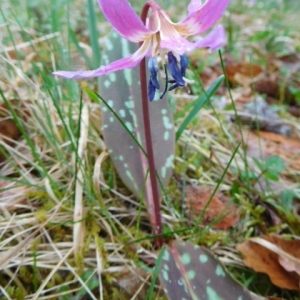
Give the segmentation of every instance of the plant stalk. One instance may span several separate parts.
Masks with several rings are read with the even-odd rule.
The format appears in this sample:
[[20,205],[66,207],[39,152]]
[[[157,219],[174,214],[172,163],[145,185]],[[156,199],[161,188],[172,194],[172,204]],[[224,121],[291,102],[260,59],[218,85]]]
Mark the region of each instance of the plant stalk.
[[[150,220],[153,234],[157,235],[161,235],[163,233],[160,209],[160,199],[157,179],[156,177],[156,173],[154,156],[152,138],[150,120],[148,95],[147,86],[146,59],[144,58],[140,64],[140,81],[141,87],[142,105],[144,128],[145,139],[146,145],[146,149],[148,160],[150,181],[151,185],[151,191],[153,196],[152,200],[147,198],[148,202],[153,201],[153,203],[148,203],[148,207],[153,207],[153,213],[150,209]],[[141,15],[141,19],[145,25],[148,12],[150,5],[148,1],[144,6]],[[155,243],[158,248],[162,247],[164,241],[162,237],[155,238]]]

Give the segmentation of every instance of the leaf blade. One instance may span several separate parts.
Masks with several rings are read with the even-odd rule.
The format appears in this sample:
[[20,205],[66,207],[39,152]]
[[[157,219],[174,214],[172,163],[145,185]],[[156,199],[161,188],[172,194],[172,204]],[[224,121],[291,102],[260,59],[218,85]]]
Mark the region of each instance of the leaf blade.
[[209,300],[232,300],[236,299],[251,300],[253,299],[249,291],[233,280],[226,272],[222,265],[208,249],[187,242],[175,241],[168,246],[163,256],[159,274],[159,278],[169,300],[181,299],[182,298],[196,300],[194,299]]
[[[145,193],[145,184],[148,171],[148,165],[147,158],[142,150],[140,149],[139,144],[145,149],[145,143],[144,128],[142,114],[142,104],[139,77],[139,70],[136,68],[129,70],[124,70],[100,77],[99,82],[100,96],[104,98],[111,109],[105,106],[102,106],[103,122],[102,128],[105,141],[111,155],[112,161],[122,180],[133,193],[139,197],[144,197]],[[163,186],[167,184],[172,172],[175,144],[175,135],[172,115],[169,107],[167,101],[162,100],[154,101],[149,105],[151,122],[151,128],[156,170]],[[109,36],[106,49],[102,54],[102,63],[106,64],[119,58],[128,56],[136,50],[136,45],[129,43],[114,33]],[[129,130],[132,134],[127,134]],[[135,139],[131,138],[133,134]],[[121,123],[118,119],[122,119]]]

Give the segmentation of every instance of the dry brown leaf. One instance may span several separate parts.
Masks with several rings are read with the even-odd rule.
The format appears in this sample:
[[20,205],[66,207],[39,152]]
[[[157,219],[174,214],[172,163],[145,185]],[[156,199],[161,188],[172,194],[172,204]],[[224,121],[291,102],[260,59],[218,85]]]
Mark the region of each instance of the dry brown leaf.
[[300,263],[300,241],[297,240],[293,241],[288,241],[276,236],[266,236],[262,238],[253,238],[237,246],[237,248],[243,255],[244,264],[258,272],[266,273],[274,284],[282,288],[293,290],[300,291],[300,278],[299,273],[294,271],[299,271]]
[[114,278],[114,282],[117,287],[125,291],[128,296],[132,298],[134,295],[135,299],[145,299],[147,291],[148,285],[142,283],[145,283],[148,275],[143,269],[139,268],[129,269],[128,267],[128,269],[120,274],[116,274]]
[[300,263],[298,264],[291,260],[287,258],[279,256],[279,262],[287,271],[292,272],[296,272],[299,276],[300,274]]
[[254,86],[255,91],[261,94],[265,94],[271,97],[275,98],[279,97],[279,92],[280,92],[279,88],[279,84],[274,80],[273,79],[263,78],[255,83]]
[[296,138],[289,137],[279,134],[268,132],[261,131],[257,132],[244,130],[243,133],[244,141],[247,147],[247,153],[250,157],[262,159],[266,159],[271,156],[274,155],[280,156],[286,163],[289,168],[296,170],[300,170],[300,139]]
[[[216,192],[209,205],[206,209],[203,217],[202,222],[205,226],[216,220],[216,218],[220,218],[220,221],[219,221],[213,225],[213,228],[226,230],[232,227],[237,224],[238,220],[237,215],[237,211],[234,205],[231,203],[229,198],[220,192]],[[205,208],[214,190],[214,187],[206,186],[192,187],[194,186],[186,186],[186,196],[185,200],[186,212],[187,216],[192,220],[196,220],[201,214]]]
[[245,62],[242,62],[238,63],[232,63],[227,65],[226,68],[226,74],[228,79],[230,83],[234,85],[239,84],[245,86],[250,86],[253,81],[256,78],[262,74],[262,70],[260,66],[252,64]]
[[[2,103],[0,106],[0,133],[3,135],[8,137],[12,139],[16,139],[19,137],[20,133],[16,125],[13,121],[11,115],[11,114],[5,103]],[[10,100],[10,105],[14,105],[15,103],[15,101],[13,99],[11,102]]]
[[284,67],[284,68],[289,70],[289,76],[290,76],[295,73],[298,73],[300,69],[300,57],[299,53],[294,52],[278,57],[274,60],[274,64],[276,65],[278,69]]
[[295,98],[291,93],[287,87],[286,86],[282,92],[282,88],[278,82],[278,79],[263,78],[254,83],[254,90],[259,93],[261,94],[265,94],[270,97],[277,99],[280,99],[282,96],[284,101],[289,103],[293,103],[295,102]]
[[[21,132],[12,118],[11,114],[6,104],[2,103],[0,106],[0,138],[7,144],[11,146],[15,143],[12,142],[15,141],[19,139],[21,135]],[[14,110],[15,114],[22,118],[22,119],[26,121],[26,119],[29,115],[27,110],[25,109],[23,104],[19,101],[15,100],[10,100],[9,105],[14,108]],[[0,151],[0,163],[4,161],[5,160],[5,156]]]
[[[265,247],[279,255],[279,262],[286,270],[290,272],[294,272],[298,273],[299,276],[300,274],[300,241],[297,240],[293,241],[289,241],[285,240],[278,236],[269,236],[263,238],[268,242],[261,243],[261,240],[255,240],[255,242],[265,246]],[[299,282],[299,288],[300,286],[300,280]]]
[[17,140],[20,136],[21,134],[15,123],[12,119],[2,118],[0,118],[0,133],[3,138],[6,142],[6,143],[10,145],[12,144],[11,142],[6,139]]

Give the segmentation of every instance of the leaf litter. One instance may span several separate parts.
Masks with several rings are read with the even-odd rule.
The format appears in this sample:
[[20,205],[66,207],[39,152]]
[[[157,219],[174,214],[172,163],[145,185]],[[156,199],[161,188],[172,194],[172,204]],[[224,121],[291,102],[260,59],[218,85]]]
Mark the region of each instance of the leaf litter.
[[266,273],[274,284],[282,288],[300,291],[299,283],[300,279],[300,240],[286,240],[279,236],[263,236],[249,239],[249,240],[241,244],[237,245],[237,249],[243,254],[243,258],[246,265],[252,268],[256,271]]

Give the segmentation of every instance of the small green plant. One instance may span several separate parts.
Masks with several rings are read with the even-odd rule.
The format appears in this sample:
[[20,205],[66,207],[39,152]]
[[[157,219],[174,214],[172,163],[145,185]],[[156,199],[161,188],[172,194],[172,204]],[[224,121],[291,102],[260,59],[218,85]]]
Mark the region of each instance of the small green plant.
[[274,155],[276,156],[271,156],[264,161],[264,162],[257,160],[259,159],[254,159],[255,162],[257,166],[258,166],[262,173],[261,174],[264,178],[273,181],[278,181],[279,179],[280,174],[282,173],[286,166],[284,161],[281,157]]

